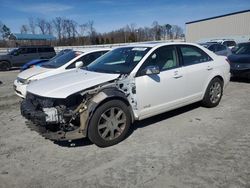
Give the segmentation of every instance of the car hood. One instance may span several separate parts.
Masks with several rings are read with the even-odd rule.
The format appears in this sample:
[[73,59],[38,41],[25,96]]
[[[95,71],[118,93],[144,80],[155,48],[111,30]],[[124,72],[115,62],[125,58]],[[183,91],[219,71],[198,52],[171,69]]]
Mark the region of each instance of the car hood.
[[112,74],[102,73],[92,72],[80,69],[76,69],[78,70],[74,70],[67,72],[63,73],[52,76],[39,80],[28,85],[27,90],[29,93],[33,93],[33,94],[45,97],[54,98],[65,98],[73,94],[89,88],[106,82],[111,81],[119,77],[121,75],[117,74]]
[[250,55],[239,55],[233,54],[228,57],[228,58],[231,64],[232,63],[250,63]]
[[54,69],[50,69],[41,67],[35,67],[37,66],[30,68],[26,70],[25,70],[22,72],[18,74],[18,77],[22,79],[28,79],[34,76],[41,74],[45,72],[47,72],[51,70],[52,70]]

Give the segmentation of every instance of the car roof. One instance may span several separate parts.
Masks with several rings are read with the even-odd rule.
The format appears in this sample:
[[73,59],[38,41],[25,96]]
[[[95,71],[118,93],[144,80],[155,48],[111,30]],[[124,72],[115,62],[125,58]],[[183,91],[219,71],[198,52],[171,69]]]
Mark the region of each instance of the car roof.
[[74,49],[73,47],[72,51],[77,51],[87,53],[88,52],[103,51],[109,51],[112,49],[110,48],[82,48],[76,49],[78,48]]
[[163,46],[170,45],[189,45],[198,46],[198,45],[194,43],[178,42],[145,42],[145,43],[129,44],[129,45],[117,47],[118,48],[133,47],[147,47],[151,48]]
[[44,45],[45,46],[41,45],[37,45],[39,46],[33,45],[31,46],[19,46],[16,48],[55,48],[52,46],[50,46]]

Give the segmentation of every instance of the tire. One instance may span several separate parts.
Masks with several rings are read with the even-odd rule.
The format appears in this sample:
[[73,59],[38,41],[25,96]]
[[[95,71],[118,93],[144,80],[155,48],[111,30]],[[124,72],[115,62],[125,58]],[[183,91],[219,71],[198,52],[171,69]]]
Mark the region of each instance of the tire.
[[119,100],[111,100],[106,102],[97,108],[92,117],[89,123],[88,132],[88,138],[96,145],[100,147],[106,147],[114,145],[122,141],[126,136],[128,131],[131,124],[131,117],[130,112],[126,104],[123,102]]
[[10,63],[7,61],[1,61],[0,64],[0,70],[7,71],[9,71],[11,67]]
[[220,79],[216,77],[217,78],[212,79],[209,84],[206,90],[204,97],[202,101],[202,105],[209,108],[216,107],[220,102],[221,98],[223,94],[223,81]]

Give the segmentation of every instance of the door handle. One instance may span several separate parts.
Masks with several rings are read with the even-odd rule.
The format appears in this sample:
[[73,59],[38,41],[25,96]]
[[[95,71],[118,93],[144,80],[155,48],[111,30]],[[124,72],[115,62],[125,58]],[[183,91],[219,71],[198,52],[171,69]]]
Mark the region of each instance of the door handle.
[[213,67],[208,66],[207,69],[208,71],[213,70]]
[[174,75],[173,77],[177,79],[183,77],[181,74],[180,76],[177,70],[176,72],[175,70]]
[[174,78],[178,79],[179,78],[184,77],[181,75],[175,75]]

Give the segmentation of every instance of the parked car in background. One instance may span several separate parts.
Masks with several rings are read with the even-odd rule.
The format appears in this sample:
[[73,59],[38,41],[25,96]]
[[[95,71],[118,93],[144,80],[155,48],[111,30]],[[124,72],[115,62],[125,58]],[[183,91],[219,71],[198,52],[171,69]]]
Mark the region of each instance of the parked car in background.
[[0,70],[8,70],[12,67],[20,67],[26,63],[34,59],[49,59],[55,56],[56,54],[54,48],[49,46],[23,46],[21,47],[15,48],[5,55],[0,55]]
[[231,49],[231,50],[233,54],[243,45],[245,45],[245,43],[238,43],[236,46]]
[[228,59],[230,63],[230,70],[233,77],[244,77],[250,79],[250,42],[246,42],[248,43],[242,43],[240,44],[238,49],[235,52],[235,53],[229,56]]
[[225,57],[216,55],[207,49],[199,45],[184,43],[151,43],[147,44],[140,44],[117,48],[102,56],[86,67],[45,78],[30,84],[27,89],[27,96],[23,101],[21,105],[21,112],[23,116],[37,124],[42,128],[37,131],[45,132],[44,136],[53,140],[70,140],[88,137],[92,142],[101,147],[110,146],[116,144],[124,139],[131,124],[136,120],[140,120],[171,110],[196,102],[201,101],[204,106],[209,107],[214,107],[218,105],[223,94],[223,90],[229,82],[230,76],[230,67]]
[[218,55],[227,56],[231,55],[232,54],[231,50],[227,47],[225,45],[214,42],[209,42],[205,43],[201,43],[199,44],[205,47],[211,51]]
[[25,64],[20,68],[20,72],[21,72],[34,66],[39,66],[43,63],[48,61],[51,59],[35,59],[33,60],[32,60]]
[[230,49],[231,49],[236,46],[236,42],[234,40],[230,39],[216,39],[209,41],[212,42],[217,42],[218,43],[226,46]]
[[50,76],[64,72],[70,71],[70,70],[84,66],[86,66],[96,59],[104,54],[110,50],[111,49],[85,49],[81,51],[69,51],[60,56],[59,56],[48,61],[44,63],[40,66],[35,66],[22,72],[18,74],[17,78],[14,82],[14,87],[15,93],[19,96],[23,98],[26,96],[26,88],[28,84],[34,81]]
[[[39,66],[43,63],[48,61],[51,59],[36,59],[32,60],[25,64],[20,68],[20,72],[24,71],[25,70],[34,66]],[[66,52],[73,51],[70,49],[65,49],[63,50],[62,50],[55,56],[52,58],[56,58],[66,53]]]

